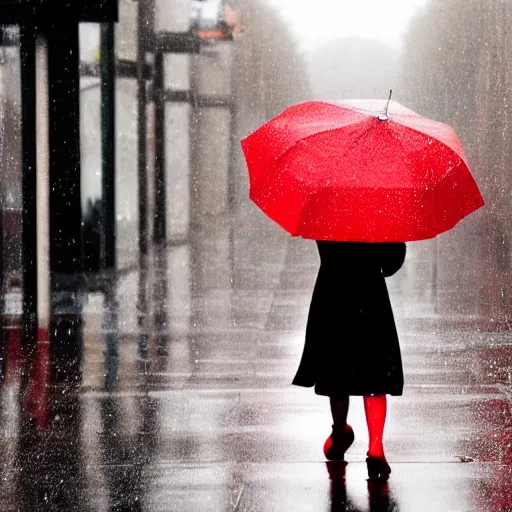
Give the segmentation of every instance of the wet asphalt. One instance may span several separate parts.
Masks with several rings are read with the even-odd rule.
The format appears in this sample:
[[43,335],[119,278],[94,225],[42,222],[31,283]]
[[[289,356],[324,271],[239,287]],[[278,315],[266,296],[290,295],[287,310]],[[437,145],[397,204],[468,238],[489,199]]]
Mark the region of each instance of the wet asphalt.
[[[141,268],[109,280],[102,290],[71,291],[73,307],[56,308],[49,342],[26,348],[15,306],[5,315],[1,348],[0,425],[0,511],[255,511],[504,512],[512,510],[512,340],[508,332],[492,332],[486,327],[454,321],[433,307],[428,295],[409,285],[410,274],[397,275],[388,281],[400,338],[406,383],[403,397],[389,397],[384,446],[393,472],[388,482],[368,481],[365,462],[367,437],[362,400],[354,396],[348,416],[357,436],[343,463],[327,463],[321,450],[330,431],[331,421],[327,398],[290,385],[301,354],[306,317],[318,263],[314,243],[290,238],[263,220],[254,221],[251,214],[214,221],[197,229],[187,238],[151,252]],[[16,303],[16,289],[7,298]]]

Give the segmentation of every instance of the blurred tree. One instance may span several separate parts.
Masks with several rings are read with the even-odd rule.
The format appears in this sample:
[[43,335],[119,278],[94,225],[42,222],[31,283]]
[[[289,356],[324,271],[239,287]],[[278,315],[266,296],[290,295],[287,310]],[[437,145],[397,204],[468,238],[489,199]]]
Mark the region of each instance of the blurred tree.
[[423,13],[419,15],[411,25],[404,55],[401,92],[404,102],[422,114],[449,123],[455,128],[465,147],[469,163],[486,201],[486,207],[469,218],[451,234],[438,238],[437,244],[439,283],[452,288],[439,296],[442,307],[450,307],[491,318],[496,325],[507,325],[511,319],[512,293],[510,286],[512,276],[511,241],[507,234],[512,217],[510,198],[512,191],[512,176],[510,167],[512,159],[512,127],[510,121],[512,110],[512,64],[508,58],[512,49],[512,35],[508,28],[512,21],[512,3],[500,0],[432,0]]
[[276,12],[262,0],[235,0],[232,5],[239,13],[243,35],[235,40],[233,49],[232,72],[232,92],[235,105],[234,130],[234,167],[237,173],[235,192],[236,203],[248,201],[246,168],[239,144],[239,140],[291,104],[310,99],[310,88],[308,72],[305,60],[298,49],[298,43],[293,37],[289,28]]
[[396,84],[398,75],[397,71],[398,53],[391,47],[378,41],[354,37],[350,37],[330,41],[313,50],[309,56],[309,66],[314,99],[331,100],[346,98],[387,98],[390,89],[394,89]]
[[233,93],[237,100],[248,99],[251,112],[261,119],[266,120],[276,114],[290,104],[309,98],[310,92],[308,72],[304,58],[298,50],[298,43],[293,37],[289,29],[276,12],[262,0],[238,0],[233,3],[240,14],[240,23],[243,29],[243,36],[236,40],[233,59]]

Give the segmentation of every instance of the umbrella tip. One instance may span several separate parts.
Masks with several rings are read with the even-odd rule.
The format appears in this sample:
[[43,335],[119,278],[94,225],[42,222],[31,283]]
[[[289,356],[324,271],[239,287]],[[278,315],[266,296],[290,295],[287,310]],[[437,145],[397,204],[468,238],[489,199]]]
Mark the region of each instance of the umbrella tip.
[[390,89],[389,96],[388,100],[385,107],[384,113],[379,115],[378,119],[381,120],[387,120],[389,119],[388,114],[389,103],[390,103],[392,95],[392,89]]

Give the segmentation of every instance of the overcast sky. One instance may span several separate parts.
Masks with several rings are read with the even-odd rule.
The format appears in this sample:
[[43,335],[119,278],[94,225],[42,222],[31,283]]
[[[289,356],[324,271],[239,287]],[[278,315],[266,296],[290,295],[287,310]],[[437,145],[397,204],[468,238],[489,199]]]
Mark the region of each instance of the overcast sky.
[[289,21],[303,50],[309,50],[327,40],[342,37],[351,36],[372,37],[400,49],[403,37],[411,17],[425,6],[428,0],[265,0],[271,5],[277,8],[285,20]]

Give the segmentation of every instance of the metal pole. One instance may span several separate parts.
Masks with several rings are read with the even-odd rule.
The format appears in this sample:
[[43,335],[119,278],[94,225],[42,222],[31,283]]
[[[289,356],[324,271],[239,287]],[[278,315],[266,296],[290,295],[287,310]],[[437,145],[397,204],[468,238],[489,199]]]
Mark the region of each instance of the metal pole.
[[160,243],[166,241],[166,193],[165,170],[165,111],[164,88],[164,54],[160,52],[155,53],[154,70],[155,111],[155,178],[154,191],[155,195],[154,212],[154,231],[153,238],[155,243]]
[[4,38],[4,26],[0,24],[0,64],[2,64],[5,62],[4,57],[4,47],[5,43]]
[[187,218],[187,237],[190,237],[191,229],[196,222],[197,208],[194,206],[198,204],[197,198],[198,190],[196,183],[196,179],[198,175],[199,162],[197,149],[198,141],[198,129],[199,125],[198,121],[197,104],[196,98],[197,98],[199,89],[198,84],[198,60],[193,56],[189,58],[189,87],[192,100],[190,103],[188,121],[189,142],[188,147],[189,164],[188,169],[188,194],[189,196]]
[[104,253],[101,261],[106,269],[116,269],[116,212],[115,189],[116,140],[115,135],[115,52],[114,23],[102,23],[101,28],[101,106],[102,132],[102,188],[104,231]]
[[439,306],[438,273],[439,250],[440,252],[438,238],[436,237],[433,242],[433,259],[432,282],[432,302],[434,306],[434,311],[438,313],[440,309]]
[[145,11],[145,2],[139,0],[138,7],[137,46],[137,87],[138,109],[138,178],[139,196],[138,200],[139,204],[139,257],[141,265],[144,257],[148,249],[147,224],[147,156],[146,152],[147,122],[146,103],[147,103],[146,80],[144,75],[146,58],[146,42],[147,36],[145,22],[147,14]]
[[52,277],[52,288],[56,291],[76,286],[82,269],[82,242],[81,237],[82,225],[80,162],[79,89],[79,44],[78,21],[66,19],[66,24],[58,24],[49,27],[48,38],[49,79],[50,149],[50,257]]
[[37,324],[37,276],[38,272],[37,263],[37,241],[36,174],[36,76],[35,53],[35,27],[25,25],[20,27],[21,83],[22,157],[22,226],[23,295],[23,323],[24,339],[30,342],[36,340]]
[[111,390],[114,388],[116,383],[119,363],[119,309],[117,297],[117,285],[115,282],[105,290],[104,299],[104,313],[102,329],[106,348],[105,353],[105,390]]
[[36,70],[36,161],[37,174],[36,179],[37,216],[38,220],[36,228],[37,234],[37,296],[38,342],[49,343],[50,304],[51,297],[50,286],[50,269],[49,256],[50,250],[49,217],[50,213],[49,194],[49,174],[50,158],[49,135],[49,97],[48,46],[47,37],[40,33],[36,37],[36,56],[35,60]]

